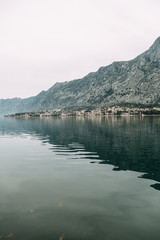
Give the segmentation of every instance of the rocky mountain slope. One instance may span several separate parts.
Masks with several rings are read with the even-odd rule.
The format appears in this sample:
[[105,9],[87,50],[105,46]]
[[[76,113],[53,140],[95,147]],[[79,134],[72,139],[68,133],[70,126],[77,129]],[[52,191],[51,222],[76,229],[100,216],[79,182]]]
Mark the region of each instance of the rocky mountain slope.
[[28,111],[31,111],[60,108],[87,108],[106,107],[115,105],[144,106],[160,106],[160,36],[149,49],[131,61],[115,62],[105,67],[101,67],[97,72],[89,73],[88,75],[81,79],[61,83],[57,83],[51,87],[48,91],[43,91],[36,96],[26,99],[18,99],[16,98],[12,99],[0,100],[0,113],[4,113]]

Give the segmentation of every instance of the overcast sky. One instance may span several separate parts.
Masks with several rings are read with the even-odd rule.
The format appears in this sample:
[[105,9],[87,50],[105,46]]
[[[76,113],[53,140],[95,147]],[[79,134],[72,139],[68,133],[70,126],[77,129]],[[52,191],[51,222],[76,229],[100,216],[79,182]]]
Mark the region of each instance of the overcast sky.
[[54,83],[61,81],[67,81],[83,77],[90,72],[97,71],[99,67],[108,65],[114,61],[129,60],[146,51],[160,34],[160,0],[52,0],[0,0],[0,98],[5,98],[20,97],[24,98],[38,94],[41,90],[46,90],[51,87]]

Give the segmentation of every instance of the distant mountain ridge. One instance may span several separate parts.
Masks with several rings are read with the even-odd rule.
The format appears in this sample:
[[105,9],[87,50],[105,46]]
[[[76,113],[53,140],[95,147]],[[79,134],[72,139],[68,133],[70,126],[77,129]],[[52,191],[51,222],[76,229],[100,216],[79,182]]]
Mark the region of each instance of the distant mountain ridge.
[[117,105],[134,106],[160,106],[160,36],[148,50],[143,53],[132,60],[128,61],[114,62],[106,67],[102,67],[96,72],[90,73],[83,78],[67,82],[56,83],[49,90],[40,92],[37,96],[25,99],[16,98],[10,99],[0,99],[0,113],[11,113],[29,111],[46,110],[50,110],[58,108],[71,108],[75,109],[84,108],[90,108],[105,107]]

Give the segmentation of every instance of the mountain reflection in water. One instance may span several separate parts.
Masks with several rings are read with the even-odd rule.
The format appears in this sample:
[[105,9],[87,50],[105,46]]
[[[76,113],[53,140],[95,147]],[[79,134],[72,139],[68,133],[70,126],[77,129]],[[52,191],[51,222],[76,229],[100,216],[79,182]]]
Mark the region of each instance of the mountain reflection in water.
[[[141,173],[141,178],[151,179],[160,182],[160,143],[159,139],[160,133],[160,117],[122,117],[100,117],[90,117],[86,118],[82,117],[53,118],[31,119],[23,120],[25,119],[8,119],[0,118],[0,130],[1,134],[13,134],[13,135],[25,133],[29,133],[35,135],[45,143],[47,142],[54,146],[50,149],[59,154],[66,155],[75,159],[86,158],[91,159],[91,163],[108,164],[113,165],[113,171],[127,170],[136,171]],[[160,190],[160,183],[150,185],[155,189]]]
[[160,117],[120,117],[83,117],[51,118],[20,119],[0,118],[0,239],[22,240],[53,240],[100,240],[105,239],[116,240],[120,239],[127,240],[159,240],[160,231],[159,226],[160,216],[159,193],[160,188],[159,159],[159,149]]

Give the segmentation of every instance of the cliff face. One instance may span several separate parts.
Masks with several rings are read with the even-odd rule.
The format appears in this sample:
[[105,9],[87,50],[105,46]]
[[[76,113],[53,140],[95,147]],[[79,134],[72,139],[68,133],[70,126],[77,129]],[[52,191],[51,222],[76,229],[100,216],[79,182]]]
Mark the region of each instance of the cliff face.
[[[160,106],[160,36],[149,49],[131,61],[115,62],[108,66],[100,68],[97,72],[91,73],[81,79],[71,81],[62,83],[57,83],[51,87],[48,91],[44,91],[34,97],[27,99],[20,99],[0,100],[0,112],[4,112],[4,109],[8,109],[8,112],[22,111],[31,111],[47,109],[64,108],[73,108],[98,107],[118,105],[135,105],[156,106]],[[9,100],[10,107],[7,108]]]

